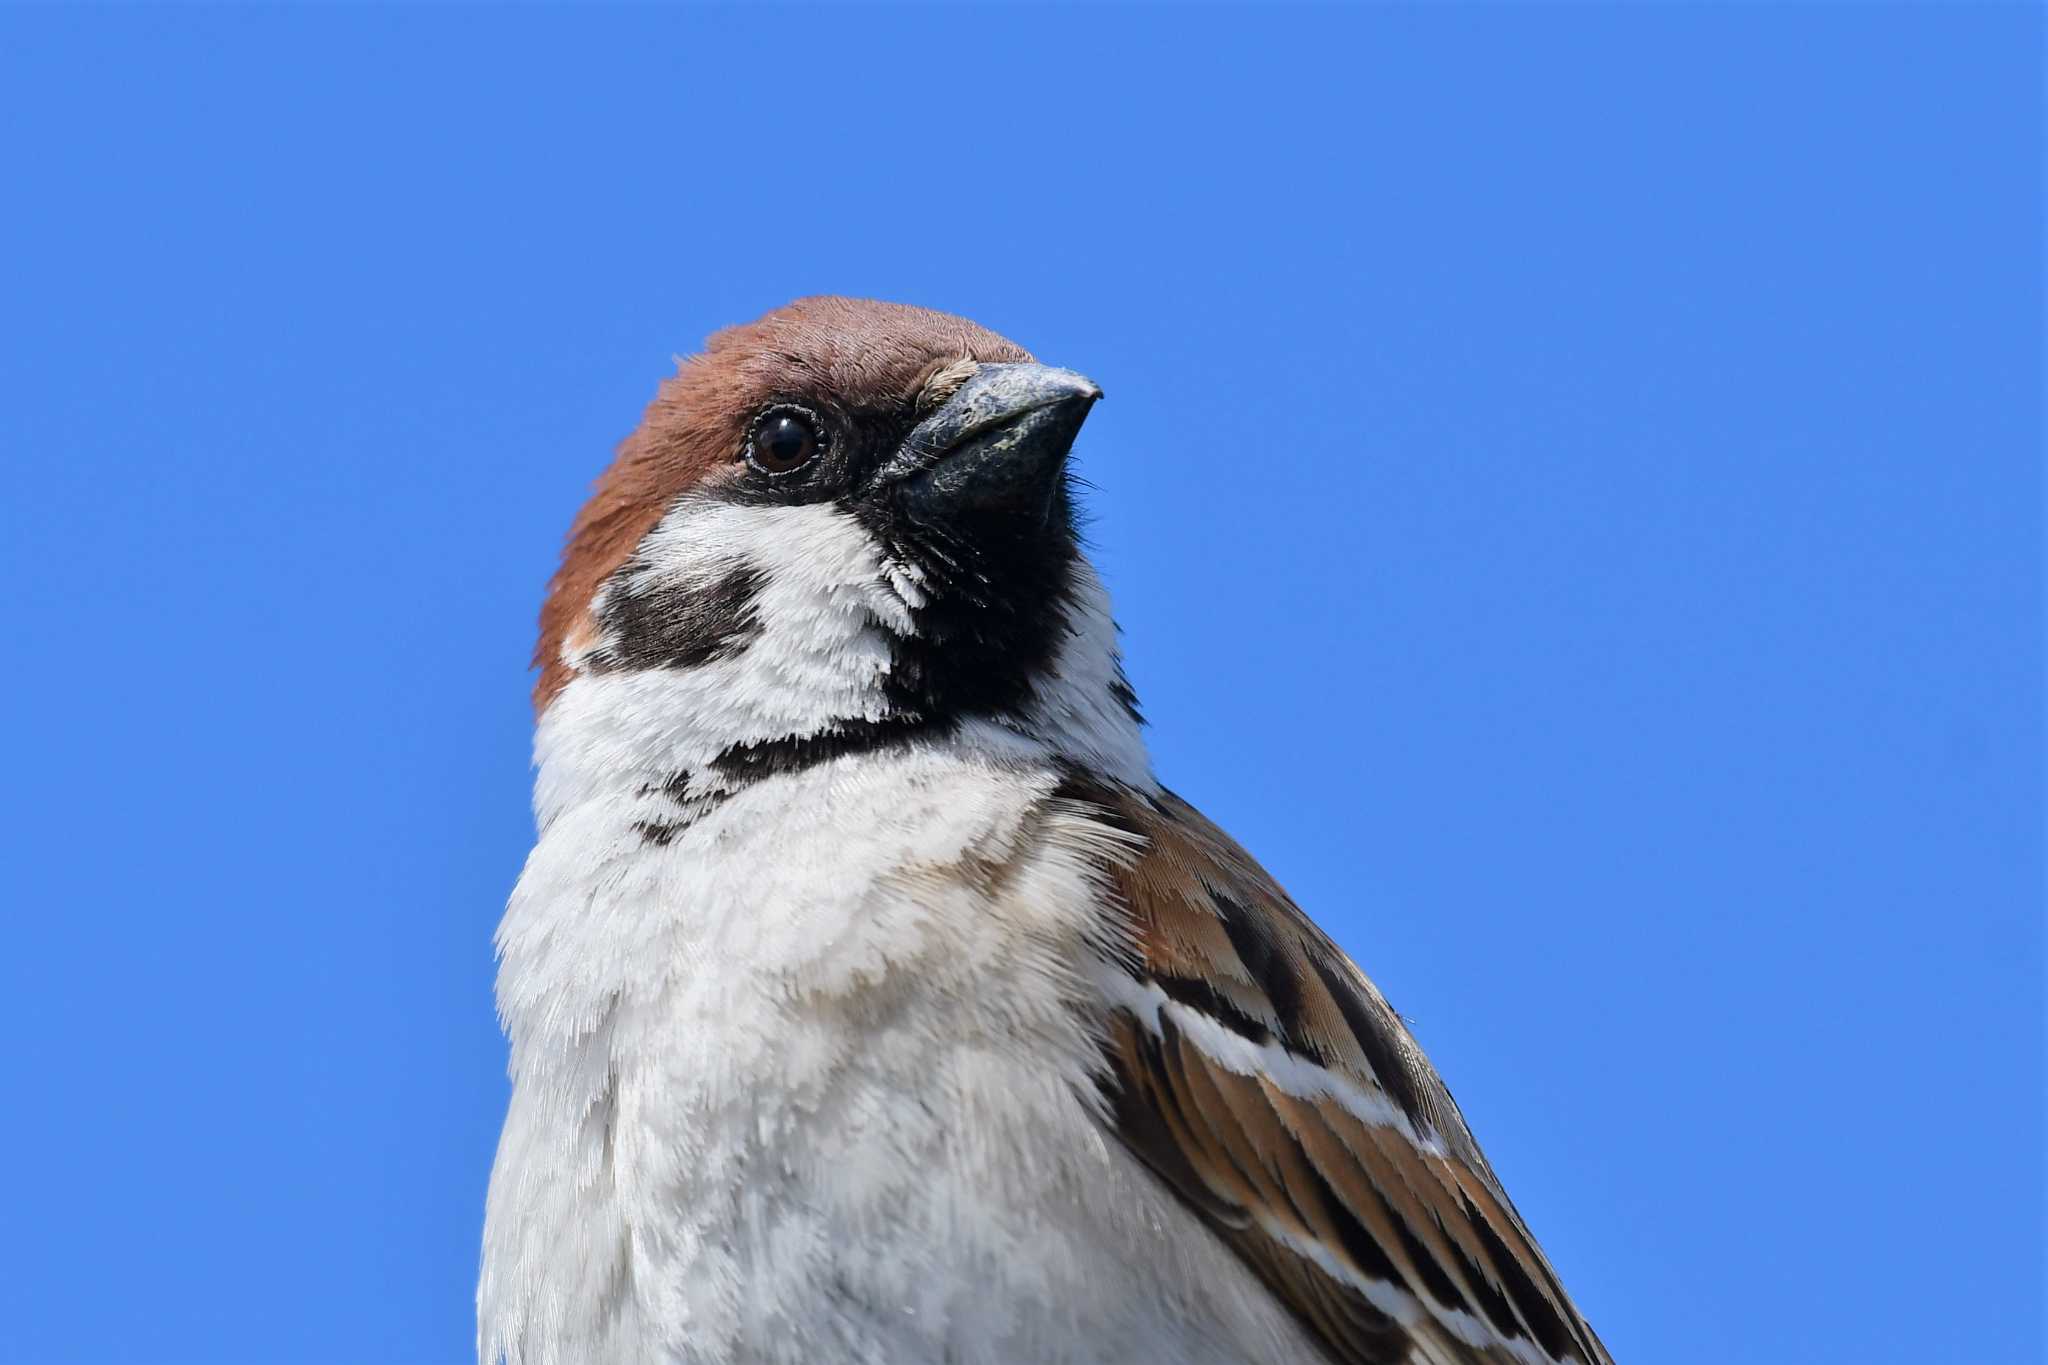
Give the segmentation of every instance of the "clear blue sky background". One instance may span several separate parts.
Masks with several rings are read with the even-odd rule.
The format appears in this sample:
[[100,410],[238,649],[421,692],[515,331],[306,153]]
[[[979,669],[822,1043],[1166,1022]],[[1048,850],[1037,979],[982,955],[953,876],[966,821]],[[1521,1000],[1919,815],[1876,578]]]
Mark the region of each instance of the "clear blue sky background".
[[2017,7],[1571,7],[1324,11],[8,11],[0,17],[0,395],[8,781],[0,789],[0,1034],[5,1040],[0,1360],[457,1362],[467,1358],[480,1205],[505,1093],[488,939],[529,841],[525,664],[540,585],[582,492],[663,374],[710,330],[809,291],[867,294],[962,311],[1107,387],[1079,454],[1162,773],[1263,857],[1410,1014],[1575,1293],[1625,1363],[2022,1362],[2041,1358],[2042,1176],[2041,11]]

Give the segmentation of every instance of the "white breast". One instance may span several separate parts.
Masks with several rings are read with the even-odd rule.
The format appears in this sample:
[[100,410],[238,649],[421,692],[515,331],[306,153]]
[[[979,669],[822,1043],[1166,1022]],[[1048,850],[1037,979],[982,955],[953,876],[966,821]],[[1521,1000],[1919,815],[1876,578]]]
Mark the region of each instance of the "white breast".
[[634,831],[661,799],[630,778],[553,809],[501,928],[500,1004],[513,1044],[514,1094],[491,1184],[479,1297],[479,1353],[486,1365],[583,1365],[604,1362],[1239,1362],[1320,1358],[1234,1258],[1110,1138],[1094,1118],[1098,1000],[1090,969],[1104,951],[1099,872],[1118,836],[1051,798],[1056,776],[1046,762],[956,748],[848,758],[751,786],[660,846]]

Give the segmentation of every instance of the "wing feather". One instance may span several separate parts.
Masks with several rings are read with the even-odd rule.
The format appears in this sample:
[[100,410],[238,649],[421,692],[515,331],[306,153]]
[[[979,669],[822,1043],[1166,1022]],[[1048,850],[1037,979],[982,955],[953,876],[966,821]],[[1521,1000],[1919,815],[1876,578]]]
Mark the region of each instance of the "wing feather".
[[1597,1336],[1572,1304],[1473,1139],[1447,1089],[1378,990],[1237,844],[1170,792],[1153,796],[1075,782],[1062,795],[1087,804],[1138,848],[1110,871],[1134,944],[1130,960],[1110,967],[1105,1110],[1120,1141],[1201,1216],[1342,1365],[1613,1365]]

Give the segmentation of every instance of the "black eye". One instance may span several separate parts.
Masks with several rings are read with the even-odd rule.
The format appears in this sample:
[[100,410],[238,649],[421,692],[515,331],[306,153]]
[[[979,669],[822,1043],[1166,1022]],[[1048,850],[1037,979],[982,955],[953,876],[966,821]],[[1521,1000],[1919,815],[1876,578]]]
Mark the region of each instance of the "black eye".
[[746,458],[757,469],[770,474],[790,473],[810,462],[824,445],[815,415],[796,406],[780,406],[767,410],[756,422],[747,441]]

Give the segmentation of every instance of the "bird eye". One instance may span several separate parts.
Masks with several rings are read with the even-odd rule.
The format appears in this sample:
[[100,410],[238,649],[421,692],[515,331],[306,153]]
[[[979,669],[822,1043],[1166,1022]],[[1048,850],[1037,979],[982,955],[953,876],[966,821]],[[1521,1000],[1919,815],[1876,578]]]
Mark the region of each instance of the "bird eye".
[[800,407],[786,405],[769,409],[757,420],[748,438],[745,457],[755,468],[772,475],[787,474],[800,468],[815,458],[824,445],[815,415]]

